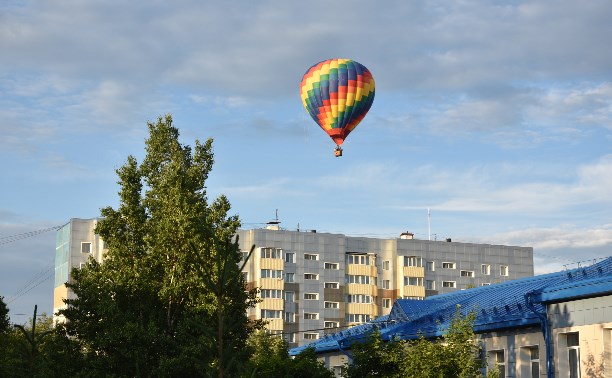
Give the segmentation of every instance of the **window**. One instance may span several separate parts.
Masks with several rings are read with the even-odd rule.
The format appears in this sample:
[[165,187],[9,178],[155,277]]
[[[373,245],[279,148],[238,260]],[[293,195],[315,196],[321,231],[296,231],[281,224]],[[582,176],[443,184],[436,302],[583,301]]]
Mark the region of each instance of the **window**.
[[506,266],[502,265],[501,267],[500,265],[500,275],[503,276],[508,276],[508,266]]
[[309,320],[315,320],[319,318],[319,314],[317,313],[309,313],[305,312],[304,315],[304,319]]
[[490,365],[497,367],[500,374],[499,375],[500,378],[505,378],[505,361],[504,350],[499,350],[495,351],[491,351],[489,354],[490,360]]
[[319,338],[319,337],[318,333],[304,333],[303,336],[304,339],[307,340],[315,340]]
[[318,280],[318,274],[309,273],[305,273],[304,275],[304,279],[307,280]]
[[474,277],[474,271],[469,271],[461,270],[460,273],[461,277]]
[[389,298],[383,298],[382,301],[382,307],[385,308],[390,308],[391,306],[391,299]]
[[81,262],[79,265],[79,269],[83,269],[86,265],[86,263]]
[[304,260],[318,260],[318,254],[309,254],[305,253],[304,256]]
[[411,277],[405,276],[404,279],[404,286],[423,286],[423,278],[421,277]]
[[382,265],[382,269],[385,270],[390,270],[390,261],[386,260],[388,261],[383,261]]
[[249,252],[242,251],[241,253],[241,257],[242,261],[246,261],[248,257],[249,253]]
[[404,256],[404,266],[417,267],[423,267],[423,261],[421,257],[413,256]]
[[339,322],[331,321],[325,321],[324,323],[324,327],[327,328],[338,328],[339,326]]
[[270,289],[261,289],[260,293],[260,297],[263,298],[277,298],[281,299],[282,297],[282,290]]
[[286,342],[291,343],[295,343],[295,333],[285,333],[283,336]]
[[295,293],[291,291],[286,291],[285,294],[285,301],[289,303],[290,303],[294,302]]
[[330,289],[338,289],[339,287],[339,283],[337,282],[325,282],[324,287]]
[[261,272],[261,278],[275,278],[282,279],[283,275],[283,271],[281,270],[262,269]]
[[481,267],[481,273],[484,275],[490,275],[490,265],[488,264],[482,264]]
[[371,317],[371,315],[367,314],[346,314],[345,318],[346,322],[353,323],[362,323],[370,321]]
[[382,288],[385,289],[389,289],[390,287],[390,280],[383,280],[382,283]]
[[291,312],[285,312],[284,321],[287,323],[294,323],[295,321],[295,314]]
[[453,262],[443,262],[442,264],[442,268],[445,269],[456,269],[456,264]]
[[482,283],[481,286],[489,286],[492,284],[490,283]]
[[324,303],[324,307],[327,309],[338,309],[339,307],[339,302],[333,302],[325,301]]
[[282,249],[278,248],[262,248],[261,251],[261,258],[265,258],[280,259],[282,258]]
[[92,249],[92,243],[90,242],[81,242],[81,253],[91,253]]
[[347,302],[350,303],[371,303],[372,299],[373,298],[369,295],[359,294],[351,294],[347,295]]
[[442,283],[442,287],[447,288],[455,288],[456,286],[456,282],[452,281],[443,281]]
[[285,273],[285,282],[288,283],[293,283],[294,281],[294,273]]
[[285,255],[285,262],[288,263],[295,263],[295,253],[291,252],[286,252]]
[[426,264],[426,270],[429,271],[435,271],[435,262],[433,261],[427,261]]
[[532,346],[521,348],[521,376],[526,376],[532,378],[539,378],[540,376],[539,368],[540,368],[539,354],[539,350],[538,346]]
[[362,275],[347,275],[346,278],[346,283],[353,284],[351,283],[364,284],[370,284],[371,278],[370,276]]
[[261,318],[265,319],[268,318],[276,318],[281,319],[282,317],[282,311],[280,310],[272,310],[262,309],[261,312]]
[[338,270],[339,264],[337,263],[325,263],[324,265],[324,269],[329,269]]
[[318,300],[318,293],[304,293],[304,299],[307,300]]
[[424,300],[424,297],[414,296],[404,296],[403,299],[416,300]]
[[347,257],[347,263],[350,264],[370,265],[370,256],[366,255],[361,255],[349,254]]
[[433,280],[426,280],[425,283],[425,288],[428,290],[436,290],[435,281]]
[[580,378],[580,361],[579,338],[579,333],[575,332],[576,333],[569,333],[565,334],[566,343],[568,350],[569,378]]

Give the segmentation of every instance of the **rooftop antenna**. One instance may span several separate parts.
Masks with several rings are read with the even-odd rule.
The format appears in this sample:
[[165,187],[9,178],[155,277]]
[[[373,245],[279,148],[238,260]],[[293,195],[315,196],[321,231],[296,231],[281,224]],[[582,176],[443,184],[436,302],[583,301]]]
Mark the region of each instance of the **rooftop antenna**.
[[278,219],[278,209],[276,209],[275,216],[275,220],[270,221],[265,224],[267,224],[266,229],[273,230],[280,230],[280,226],[278,225],[281,223]]
[[428,227],[428,240],[431,241],[431,231],[430,214],[430,208],[427,209]]

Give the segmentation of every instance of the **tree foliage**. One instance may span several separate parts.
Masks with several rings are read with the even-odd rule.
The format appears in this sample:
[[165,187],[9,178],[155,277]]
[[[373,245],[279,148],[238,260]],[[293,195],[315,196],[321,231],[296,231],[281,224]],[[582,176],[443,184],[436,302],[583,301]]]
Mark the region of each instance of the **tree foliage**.
[[91,260],[82,270],[72,270],[72,281],[67,285],[78,297],[67,301],[68,308],[61,311],[68,321],[65,326],[66,332],[77,339],[86,354],[85,358],[90,370],[104,376],[236,376],[243,369],[242,362],[247,360],[245,344],[250,333],[262,325],[247,319],[246,310],[256,302],[256,291],[245,291],[245,282],[240,270],[241,255],[235,235],[240,224],[238,217],[228,215],[231,205],[224,195],[208,203],[205,184],[213,164],[212,139],[202,144],[197,140],[194,150],[179,143],[179,132],[172,124],[170,115],[148,124],[150,136],[146,141],[146,155],[140,165],[132,155],[117,172],[120,186],[118,208],[105,207],[96,230],[109,250],[103,265]]
[[442,339],[428,340],[421,336],[417,340],[409,341],[398,340],[384,343],[379,332],[374,332],[366,342],[354,344],[351,351],[353,356],[352,364],[345,366],[344,377],[404,377],[435,378],[448,377],[469,378],[482,376],[481,369],[483,365],[479,357],[481,348],[475,336],[473,329],[475,314],[471,313],[463,317],[458,309]]
[[246,346],[251,349],[252,354],[245,372],[244,377],[267,377],[290,378],[333,378],[334,374],[330,370],[326,368],[323,362],[318,361],[316,354],[312,348],[308,348],[298,355],[293,358],[289,357],[289,350],[287,342],[279,336],[270,334],[264,331],[260,331],[251,335]]

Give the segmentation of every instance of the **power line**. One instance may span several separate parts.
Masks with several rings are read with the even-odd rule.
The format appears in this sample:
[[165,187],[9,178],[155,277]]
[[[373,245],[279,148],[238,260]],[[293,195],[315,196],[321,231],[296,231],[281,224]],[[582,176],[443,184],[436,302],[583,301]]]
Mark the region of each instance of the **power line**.
[[35,284],[24,291],[20,294],[16,296],[14,296],[10,299],[6,301],[7,305],[13,302],[26,294],[35,288],[46,282],[54,276],[54,270],[47,275],[42,278]]
[[9,236],[0,237],[0,245],[2,245],[10,243],[38,235],[51,231],[57,230],[63,226],[54,226],[52,227],[28,232]]

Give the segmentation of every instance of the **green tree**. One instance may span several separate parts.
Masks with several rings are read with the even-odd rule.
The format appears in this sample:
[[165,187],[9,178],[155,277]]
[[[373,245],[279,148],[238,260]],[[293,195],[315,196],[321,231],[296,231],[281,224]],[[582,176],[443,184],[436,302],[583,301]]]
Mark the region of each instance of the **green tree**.
[[365,377],[402,377],[400,368],[405,355],[405,342],[401,340],[397,340],[392,342],[383,342],[380,332],[376,329],[365,342],[353,344],[351,349],[352,357],[352,362],[345,367],[343,375],[350,378]]
[[229,216],[230,204],[224,195],[208,204],[205,183],[213,165],[212,140],[208,139],[203,145],[197,140],[194,150],[179,143],[179,132],[172,124],[170,115],[148,124],[149,137],[146,141],[146,154],[140,166],[134,156],[129,156],[125,165],[117,170],[120,188],[118,208],[105,207],[96,229],[108,248],[104,264],[91,260],[82,270],[72,270],[73,281],[67,285],[78,295],[76,299],[67,300],[68,308],[60,312],[67,318],[66,331],[77,338],[86,354],[87,368],[100,375],[145,376],[236,376],[244,368],[242,362],[247,360],[246,340],[253,330],[261,327],[261,323],[248,321],[246,310],[256,302],[256,290],[246,291],[244,278],[240,270],[241,255],[235,234],[240,224],[237,216]]
[[264,331],[260,331],[251,335],[246,346],[251,349],[252,353],[247,369],[244,374],[244,377],[267,377],[290,378],[334,378],[333,372],[325,367],[324,363],[318,360],[313,348],[308,348],[298,355],[293,358],[289,357],[289,350],[287,342],[277,335],[272,335]]
[[0,334],[5,333],[10,330],[10,320],[8,315],[9,311],[8,307],[4,301],[4,297],[0,295]]
[[344,377],[407,377],[430,378],[472,378],[481,376],[482,361],[479,359],[481,347],[473,331],[475,313],[470,313],[466,316],[462,316],[459,307],[442,339],[428,340],[421,336],[416,340],[405,342],[400,340],[384,343],[379,332],[374,332],[366,343],[353,344],[352,349],[353,359],[352,363],[346,367]]

